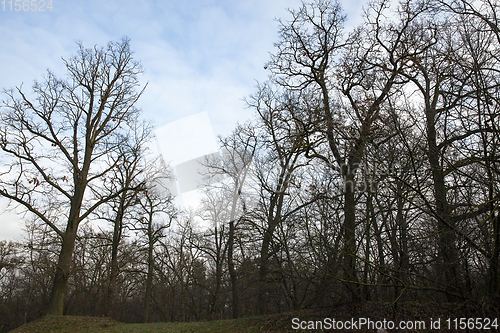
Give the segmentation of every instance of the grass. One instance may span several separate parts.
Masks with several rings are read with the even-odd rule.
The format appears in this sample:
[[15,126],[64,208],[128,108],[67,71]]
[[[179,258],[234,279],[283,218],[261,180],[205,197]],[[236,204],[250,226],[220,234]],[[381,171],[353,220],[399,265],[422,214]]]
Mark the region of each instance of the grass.
[[[431,318],[450,318],[459,317],[457,304],[438,304],[430,303],[422,304],[410,302],[397,308],[373,303],[366,303],[362,305],[341,306],[322,310],[306,310],[263,316],[242,318],[234,320],[221,320],[181,323],[162,323],[130,324],[118,322],[105,317],[65,316],[47,316],[19,327],[11,332],[91,332],[159,332],[168,333],[209,332],[232,333],[282,332],[298,332],[292,329],[292,318],[299,318],[304,321],[314,321],[326,318],[336,318],[336,320],[348,320],[352,318],[371,318],[375,320],[381,320],[385,318],[389,320],[427,320]],[[434,332],[438,330],[430,331],[428,327],[427,330],[406,330],[405,332]],[[364,329],[356,332],[372,332],[377,331]],[[453,329],[446,332],[455,332]],[[344,330],[336,330],[341,333]],[[462,313],[466,315],[463,308]],[[473,313],[469,313],[470,318]]]
[[130,324],[118,322],[106,317],[62,316],[47,316],[19,327],[11,332],[25,332],[27,333],[36,332],[122,332],[132,333],[133,332],[163,332],[167,333],[210,332],[232,333],[245,332],[251,333],[256,332],[285,332],[292,331],[291,326],[291,319],[283,318],[280,316],[270,316],[247,318],[243,318],[235,320],[223,320],[181,323],[177,322],[173,323],[162,323]]

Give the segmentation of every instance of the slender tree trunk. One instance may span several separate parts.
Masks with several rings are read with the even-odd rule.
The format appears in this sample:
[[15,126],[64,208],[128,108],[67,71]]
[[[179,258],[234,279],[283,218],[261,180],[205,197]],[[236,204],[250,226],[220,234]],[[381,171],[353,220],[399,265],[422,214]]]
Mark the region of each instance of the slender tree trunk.
[[216,259],[215,266],[216,264],[215,279],[216,279],[215,288],[213,296],[212,301],[210,312],[211,319],[216,319],[216,316],[218,316],[220,304],[220,293],[221,289],[223,268],[224,254],[225,250],[221,249],[222,245],[221,244],[223,240],[219,241],[219,232],[216,224],[214,230],[216,254]]
[[146,280],[145,308],[144,317],[144,321],[145,323],[149,322],[150,307],[151,303],[152,289],[153,271],[154,265],[153,251],[154,243],[152,227],[152,215],[150,218],[148,225],[148,270]]
[[426,110],[428,154],[428,158],[432,173],[435,201],[435,210],[437,221],[437,225],[439,232],[439,245],[440,259],[443,265],[443,272],[440,283],[446,283],[446,289],[448,292],[447,297],[449,301],[457,301],[458,299],[452,295],[460,291],[461,272],[458,260],[458,251],[456,247],[456,237],[453,222],[449,217],[449,206],[446,196],[446,187],[444,177],[444,173],[439,161],[440,156],[436,137],[435,120],[436,114],[435,109],[428,103]]
[[265,231],[261,249],[260,258],[259,280],[258,289],[258,306],[259,314],[263,315],[267,313],[267,288],[268,290],[267,281],[268,268],[269,252],[269,248],[271,240],[272,234],[269,227]]
[[408,280],[410,265],[409,261],[408,242],[408,224],[403,214],[404,202],[402,190],[403,185],[401,181],[397,181],[397,206],[396,223],[399,229],[399,264],[398,271],[397,275],[404,287],[408,286]]
[[118,273],[118,249],[121,238],[123,218],[123,210],[120,208],[114,223],[113,237],[112,244],[111,258],[110,269],[110,275],[108,288],[105,302],[106,306],[105,312],[109,316],[111,316],[114,310],[115,301],[116,293],[116,288]]
[[355,303],[360,302],[360,289],[358,283],[358,278],[356,272],[356,237],[355,233],[356,225],[356,219],[355,214],[356,208],[355,193],[356,189],[355,170],[359,165],[360,158],[358,153],[361,147],[357,147],[351,157],[344,174],[344,223],[343,227],[344,241],[344,251],[343,265],[344,277],[347,282],[346,286],[350,294],[351,300]]
[[493,220],[493,247],[492,256],[490,260],[490,292],[494,300],[500,301],[500,214],[497,213]]
[[216,282],[215,289],[212,301],[211,312],[211,319],[216,319],[216,316],[218,316],[219,310],[220,298],[220,294],[222,278],[222,266],[220,262],[216,262]]
[[215,284],[215,289],[212,300],[212,305],[210,311],[210,315],[211,319],[217,319],[220,313],[220,308],[221,304],[220,297],[222,282],[223,269],[225,253],[226,249],[222,247],[222,236],[224,232],[222,230],[220,235],[221,239],[219,239],[219,231],[216,224],[214,230],[216,254],[216,259],[215,263],[216,267],[215,276],[216,281]]
[[[268,303],[267,297],[268,287],[268,269],[270,253],[270,247],[273,235],[276,228],[281,222],[281,214],[283,202],[284,191],[286,187],[287,181],[282,174],[277,188],[282,190],[276,192],[271,200],[267,220],[268,225],[264,233],[261,250],[258,291],[258,308],[261,315],[266,314],[268,309],[267,307]],[[285,172],[286,168],[282,171]]]
[[[379,271],[378,284],[383,285],[386,281],[386,265],[383,246],[384,246],[384,242],[382,239],[382,228],[387,225],[386,217],[382,212],[381,216],[382,218],[382,222],[380,226],[379,226],[375,217],[373,220],[373,226],[376,240],[377,244],[378,258]],[[386,289],[379,285],[377,289],[378,293],[378,297],[381,301],[386,299]],[[373,209],[373,205],[370,205],[369,209]]]
[[233,259],[234,241],[235,225],[234,220],[231,220],[229,226],[228,249],[228,268],[230,276],[231,281],[232,299],[232,314],[234,319],[238,318],[239,314],[239,304],[237,282],[237,277],[234,263]]
[[372,194],[369,190],[367,193],[367,207],[365,219],[365,260],[363,276],[363,296],[364,300],[369,301],[370,299],[370,293],[368,277],[370,268],[370,264],[371,260],[370,258],[371,240],[371,226],[373,223],[374,217],[372,214],[373,210],[372,205],[373,207],[372,200]]
[[239,197],[240,196],[243,184],[246,177],[246,168],[243,172],[242,179],[236,179],[233,194],[231,212],[229,225],[228,246],[228,268],[230,276],[231,283],[232,301],[232,315],[234,319],[238,318],[239,312],[239,300],[237,284],[237,276],[233,259],[234,247],[235,222],[236,214],[236,208]]

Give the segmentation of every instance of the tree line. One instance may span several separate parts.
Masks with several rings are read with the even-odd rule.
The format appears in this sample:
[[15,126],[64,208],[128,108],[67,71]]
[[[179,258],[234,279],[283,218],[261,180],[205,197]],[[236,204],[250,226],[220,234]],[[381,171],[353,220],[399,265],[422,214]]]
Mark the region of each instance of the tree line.
[[[171,175],[165,165],[147,153],[153,126],[141,121],[135,105],[145,88],[139,84],[140,64],[133,59],[128,39],[89,49],[79,45],[77,55],[66,61],[67,79],[60,79],[50,72],[27,93],[21,87],[5,91],[0,121],[0,146],[2,150],[0,194],[26,213],[26,240],[0,243],[0,279],[4,330],[46,314],[108,315],[123,321],[190,321],[244,316],[367,302],[397,306],[406,302],[433,302],[480,309],[486,313],[497,313],[500,297],[499,138],[500,29],[498,24],[499,8],[497,1],[433,0],[372,1],[366,8],[363,24],[348,31],[344,28],[346,17],[339,3],[328,0],[316,0],[289,11],[289,17],[279,21],[279,36],[266,67],[269,80],[259,83],[247,102],[255,116],[251,121],[236,126],[231,134],[220,138],[221,158],[207,158],[203,163],[205,184],[200,210],[184,212],[177,208],[163,185]],[[91,227],[94,220],[109,227]]]

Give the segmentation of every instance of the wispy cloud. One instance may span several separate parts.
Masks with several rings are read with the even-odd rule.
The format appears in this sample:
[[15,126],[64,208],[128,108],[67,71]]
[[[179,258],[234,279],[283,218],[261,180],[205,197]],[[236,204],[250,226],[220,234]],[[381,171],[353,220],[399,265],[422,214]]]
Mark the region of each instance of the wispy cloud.
[[[277,22],[273,19],[287,16],[286,9],[300,6],[301,0],[215,0],[171,1],[151,0],[144,1],[126,0],[98,1],[52,0],[53,11],[40,12],[0,10],[0,88],[10,88],[24,83],[25,88],[31,87],[33,80],[41,78],[48,67],[59,75],[66,75],[61,57],[69,58],[76,50],[75,40],[82,41],[85,46],[105,46],[108,41],[116,41],[125,36],[131,37],[131,46],[137,60],[141,61],[145,70],[142,82],[148,86],[138,105],[143,109],[144,117],[153,120],[157,126],[163,126],[187,116],[207,111],[215,134],[229,134],[237,121],[242,122],[251,117],[251,112],[242,100],[254,91],[256,80],[264,81],[267,74],[263,68],[273,50],[273,44],[277,39]],[[360,2],[345,2],[346,8],[360,13]]]

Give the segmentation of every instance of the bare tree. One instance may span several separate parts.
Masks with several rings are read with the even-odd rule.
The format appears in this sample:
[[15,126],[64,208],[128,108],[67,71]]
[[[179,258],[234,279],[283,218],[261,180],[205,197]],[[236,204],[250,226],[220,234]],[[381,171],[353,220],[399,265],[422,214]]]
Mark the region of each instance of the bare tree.
[[118,42],[109,43],[107,47],[87,49],[79,43],[77,55],[65,61],[68,79],[58,79],[50,70],[42,82],[36,82],[33,87],[33,97],[25,92],[22,87],[4,92],[7,98],[3,106],[0,121],[0,146],[3,152],[0,179],[0,195],[9,199],[11,203],[34,215],[53,229],[63,241],[55,274],[51,297],[47,314],[63,314],[64,302],[78,227],[97,207],[117,196],[120,192],[99,196],[102,179],[122,161],[118,148],[125,140],[124,130],[137,119],[138,111],[134,106],[142,92],[135,90],[139,87],[138,76],[142,71],[141,66],[133,60],[128,38]]
[[[497,1],[485,0],[478,1],[458,0],[437,0],[438,7],[445,12],[454,16],[458,27],[457,31],[461,38],[460,42],[465,51],[463,55],[455,57],[456,64],[466,72],[471,74],[470,81],[472,93],[469,97],[469,101],[465,103],[467,112],[471,111],[474,116],[475,124],[474,130],[464,134],[459,138],[450,142],[467,139],[479,133],[482,147],[480,151],[473,151],[469,145],[461,146],[471,153],[453,166],[460,168],[464,167],[469,168],[469,180],[477,179],[477,174],[471,169],[471,165],[479,165],[479,169],[484,170],[483,186],[487,187],[487,192],[480,206],[488,211],[487,217],[480,220],[479,225],[484,221],[491,225],[491,233],[488,237],[490,241],[485,249],[476,242],[472,246],[479,249],[489,260],[489,289],[494,303],[498,303],[500,296],[500,213],[498,212],[499,190],[497,186],[499,173],[498,168],[498,147],[500,140],[500,132],[497,118],[499,111],[500,100],[499,89],[500,79],[498,75],[500,60],[500,6]],[[472,215],[476,215],[480,210],[474,210]],[[471,217],[470,212],[463,217]],[[465,172],[461,172],[461,176],[465,176]],[[472,239],[468,239],[469,245]]]
[[130,124],[131,128],[126,138],[118,148],[119,153],[122,157],[121,163],[117,164],[115,168],[103,179],[103,190],[111,194],[121,192],[118,196],[99,208],[95,214],[98,219],[110,222],[113,226],[113,234],[111,244],[111,255],[108,288],[104,303],[105,307],[105,311],[109,316],[113,312],[117,283],[117,277],[119,272],[118,257],[119,246],[122,239],[124,228],[124,224],[132,220],[133,208],[139,204],[138,196],[141,192],[136,190],[137,186],[144,181],[144,176],[145,165],[149,163],[154,164],[147,155],[147,144],[151,139],[152,128],[150,124],[143,122],[139,122]]
[[135,208],[135,216],[133,219],[131,229],[141,233],[146,253],[147,273],[146,271],[144,322],[148,322],[150,313],[155,263],[155,246],[165,234],[165,229],[169,228],[173,220],[177,214],[177,210],[173,204],[173,197],[161,190],[155,182],[154,171],[153,174],[146,175],[146,179],[148,179],[149,185],[147,189],[141,192],[137,199],[138,204]]
[[[233,314],[233,318],[237,318],[239,314],[239,302],[237,280],[237,275],[234,261],[235,235],[237,224],[245,212],[246,208],[245,198],[242,194],[247,178],[253,157],[257,148],[257,138],[254,129],[250,124],[245,125],[238,125],[230,136],[221,139],[222,161],[212,160],[205,163],[211,176],[229,176],[231,189],[230,202],[229,227],[227,245],[227,254],[228,266],[231,282]],[[224,180],[218,184],[223,186]]]
[[267,311],[268,301],[266,296],[268,292],[268,279],[270,258],[275,254],[275,234],[284,222],[298,210],[312,202],[299,202],[299,197],[291,194],[293,188],[300,187],[296,174],[309,162],[301,158],[305,151],[304,134],[300,125],[292,121],[288,121],[291,117],[291,110],[297,105],[293,94],[281,94],[264,85],[259,88],[258,92],[249,102],[251,106],[255,108],[259,117],[257,127],[259,129],[260,147],[255,160],[255,173],[259,188],[259,205],[255,211],[256,219],[256,227],[262,232],[262,243],[260,249],[259,283],[258,298],[259,312],[264,315]]
[[[218,316],[222,311],[223,306],[222,291],[224,281],[225,263],[227,258],[228,238],[227,224],[229,211],[227,207],[229,195],[219,188],[205,188],[201,202],[200,212],[200,217],[212,225],[198,237],[193,238],[197,241],[192,245],[199,249],[209,258],[208,262],[214,262],[210,266],[214,265],[215,285],[210,286],[211,295],[210,314],[212,319]],[[214,161],[216,166],[220,166],[220,161]]]
[[[336,170],[344,185],[344,209],[343,236],[344,251],[343,266],[343,277],[354,301],[359,299],[357,268],[356,217],[356,175],[359,171],[367,147],[374,139],[374,133],[384,125],[384,106],[387,100],[403,83],[399,75],[405,61],[415,53],[411,48],[405,49],[410,26],[426,10],[426,6],[406,1],[402,2],[399,11],[393,11],[395,19],[387,20],[389,1],[378,1],[371,3],[366,13],[365,23],[344,39],[343,24],[345,18],[339,3],[331,1],[320,0],[304,5],[297,11],[291,11],[291,21],[281,23],[280,40],[268,66],[273,75],[272,80],[279,86],[289,90],[300,91],[302,99],[293,116],[295,121],[301,123],[305,132],[306,156],[323,160]],[[329,152],[320,149],[326,145]]]

